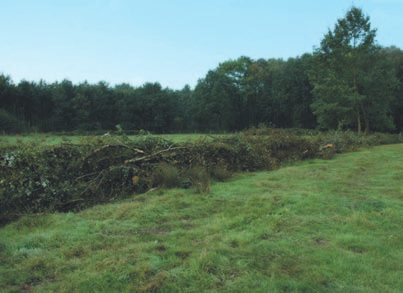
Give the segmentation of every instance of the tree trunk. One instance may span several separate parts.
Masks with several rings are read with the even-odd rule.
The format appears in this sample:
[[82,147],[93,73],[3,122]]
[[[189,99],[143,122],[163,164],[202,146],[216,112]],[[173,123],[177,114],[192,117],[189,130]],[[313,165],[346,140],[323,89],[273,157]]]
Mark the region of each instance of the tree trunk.
[[358,134],[362,133],[361,132],[361,124],[360,113],[358,103],[356,107],[357,122],[358,130]]
[[365,134],[368,135],[369,133],[369,118],[366,111],[365,112],[364,107],[361,102],[360,104],[361,108],[363,117],[365,124]]
[[[360,109],[360,105],[359,101],[356,100],[356,110],[357,120],[358,134],[362,133],[361,132],[361,126]],[[353,70],[353,84],[354,92],[357,98],[359,94],[358,91],[357,83],[357,79],[356,75],[357,73],[355,64],[354,63]]]
[[364,116],[365,126],[365,134],[368,135],[369,133],[369,129],[370,131],[369,126],[369,119],[365,113],[362,115]]

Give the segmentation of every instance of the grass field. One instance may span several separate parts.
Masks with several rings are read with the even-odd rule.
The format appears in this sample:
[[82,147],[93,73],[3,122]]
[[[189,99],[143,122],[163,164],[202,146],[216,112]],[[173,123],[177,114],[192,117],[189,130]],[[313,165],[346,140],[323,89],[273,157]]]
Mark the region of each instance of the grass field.
[[332,160],[311,160],[270,172],[245,173],[236,175],[227,183],[213,183],[210,194],[195,194],[194,190],[162,189],[133,197],[118,203],[99,206],[75,214],[71,213],[24,217],[15,222],[0,228],[0,288],[6,292],[403,292],[403,239],[402,235],[403,215],[403,144],[367,148],[359,152],[341,155]]
[[[0,136],[0,146],[10,146],[20,144],[30,144],[28,143],[39,145],[55,145],[65,143],[74,143],[72,144],[85,143],[88,138],[92,138],[97,136],[92,135],[88,136],[80,135],[65,135],[59,134],[55,135],[49,134],[34,134],[32,135],[8,135]],[[154,135],[178,143],[188,141],[194,141],[200,139],[211,139],[211,136],[207,134],[167,134],[163,135]],[[133,141],[144,136],[129,135],[128,138]],[[213,135],[220,137],[225,135]],[[103,137],[101,135],[97,137]],[[117,135],[116,138],[120,138]]]

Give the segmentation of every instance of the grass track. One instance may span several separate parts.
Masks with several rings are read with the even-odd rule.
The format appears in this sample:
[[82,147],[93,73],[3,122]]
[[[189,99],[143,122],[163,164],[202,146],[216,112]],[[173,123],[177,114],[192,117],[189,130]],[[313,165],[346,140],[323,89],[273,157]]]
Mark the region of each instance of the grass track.
[[360,152],[341,155],[330,161],[312,160],[275,171],[239,174],[229,182],[213,184],[211,193],[199,195],[190,190],[162,190],[140,195],[119,203],[95,207],[76,214],[58,214],[23,218],[0,229],[0,287],[6,292],[32,291],[37,292],[286,292],[403,292],[403,240],[401,230],[403,223],[403,144],[364,149]]

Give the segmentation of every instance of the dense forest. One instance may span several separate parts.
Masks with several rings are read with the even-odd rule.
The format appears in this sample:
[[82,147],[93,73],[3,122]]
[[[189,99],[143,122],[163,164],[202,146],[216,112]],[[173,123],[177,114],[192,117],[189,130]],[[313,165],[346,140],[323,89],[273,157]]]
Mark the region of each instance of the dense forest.
[[164,88],[158,83],[147,83],[137,88],[125,83],[111,87],[105,80],[93,85],[86,82],[75,84],[68,80],[49,84],[42,80],[38,82],[24,80],[15,85],[9,75],[0,74],[0,131],[4,133],[41,132],[113,130],[120,129],[127,131],[145,130],[154,133],[201,132],[212,131],[216,132],[237,131],[251,127],[268,126],[285,128],[350,129],[367,133],[372,131],[399,132],[403,131],[403,51],[396,47],[382,47],[376,43],[376,30],[371,28],[369,17],[364,15],[361,9],[352,7],[343,18],[338,20],[333,30],[329,30],[314,52],[286,60],[280,59],[253,59],[244,56],[220,63],[217,68],[210,70],[204,78],[199,79],[194,89],[186,85],[181,91]]

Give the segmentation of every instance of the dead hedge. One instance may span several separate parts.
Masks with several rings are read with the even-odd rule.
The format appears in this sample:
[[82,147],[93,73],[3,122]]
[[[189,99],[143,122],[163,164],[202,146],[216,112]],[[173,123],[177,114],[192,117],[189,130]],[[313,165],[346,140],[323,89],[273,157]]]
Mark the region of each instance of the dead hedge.
[[34,143],[0,149],[0,223],[6,223],[23,215],[34,215],[57,211],[61,212],[76,211],[95,205],[143,193],[161,186],[169,188],[174,187],[195,188],[196,192],[209,192],[210,180],[225,180],[235,172],[244,171],[271,170],[277,168],[284,162],[314,158],[331,158],[335,153],[355,150],[359,146],[365,144],[363,140],[351,133],[345,133],[336,137],[332,134],[312,136],[297,134],[291,131],[269,129],[265,131],[259,130],[251,130],[228,137],[214,137],[208,136],[195,142],[177,143],[153,136],[144,136],[132,141],[125,137],[89,137],[81,144],[64,144],[53,146],[39,146]]

